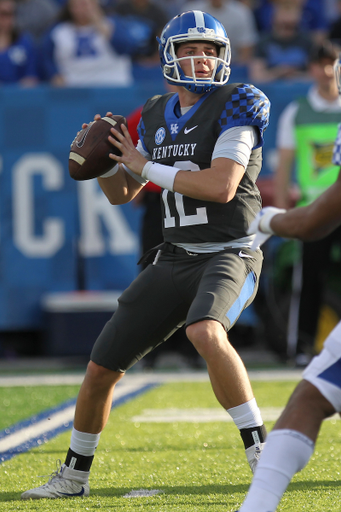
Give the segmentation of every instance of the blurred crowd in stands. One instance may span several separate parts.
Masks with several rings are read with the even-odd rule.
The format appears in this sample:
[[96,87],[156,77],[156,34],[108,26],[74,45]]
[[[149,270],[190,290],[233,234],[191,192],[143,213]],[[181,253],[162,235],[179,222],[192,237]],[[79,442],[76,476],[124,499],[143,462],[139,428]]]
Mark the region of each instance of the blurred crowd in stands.
[[309,54],[313,44],[330,39],[337,48],[341,47],[341,0],[0,0],[0,84],[18,83],[24,86],[33,86],[40,83],[49,83],[55,86],[130,86],[135,80],[151,77],[151,72],[159,69],[159,62],[156,38],[166,23],[172,16],[185,11],[195,9],[206,11],[221,21],[225,27],[231,43],[233,69],[241,69],[247,79],[254,82],[269,82],[277,80],[309,80],[308,66]]

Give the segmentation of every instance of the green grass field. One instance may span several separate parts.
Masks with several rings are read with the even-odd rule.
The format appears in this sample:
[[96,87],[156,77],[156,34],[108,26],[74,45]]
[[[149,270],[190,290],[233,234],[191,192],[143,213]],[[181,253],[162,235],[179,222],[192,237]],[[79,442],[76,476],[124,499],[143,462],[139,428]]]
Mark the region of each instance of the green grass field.
[[[91,497],[84,499],[21,501],[19,496],[23,490],[40,485],[48,480],[38,475],[47,475],[54,470],[57,458],[63,461],[69,444],[70,432],[62,434],[41,446],[1,464],[0,512],[21,511],[117,511],[193,511],[234,512],[241,503],[251,481],[251,473],[247,463],[238,430],[232,423],[219,421],[211,423],[175,421],[171,423],[136,422],[131,418],[143,414],[146,409],[167,409],[218,408],[217,403],[208,382],[176,382],[162,385],[113,410],[97,451],[90,480]],[[305,511],[324,512],[340,510],[340,483],[341,430],[339,420],[334,418],[324,423],[314,455],[308,466],[293,480],[279,507],[279,511]],[[0,430],[5,428],[38,412],[60,403],[77,394],[79,386],[62,386],[38,387],[24,388],[0,388]],[[260,407],[283,407],[294,387],[294,382],[266,382],[254,381],[253,386]],[[123,497],[129,492],[140,489],[162,491],[151,497]],[[273,425],[272,421],[266,423],[269,431]]]

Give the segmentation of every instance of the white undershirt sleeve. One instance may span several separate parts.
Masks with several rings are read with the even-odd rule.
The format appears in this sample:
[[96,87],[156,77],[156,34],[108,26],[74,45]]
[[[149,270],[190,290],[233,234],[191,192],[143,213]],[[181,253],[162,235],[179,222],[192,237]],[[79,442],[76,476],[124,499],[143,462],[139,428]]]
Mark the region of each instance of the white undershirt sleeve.
[[212,160],[219,158],[227,158],[235,161],[240,164],[245,168],[247,167],[253,147],[257,146],[258,140],[258,134],[255,127],[251,126],[239,126],[228,129],[218,137],[212,156]]

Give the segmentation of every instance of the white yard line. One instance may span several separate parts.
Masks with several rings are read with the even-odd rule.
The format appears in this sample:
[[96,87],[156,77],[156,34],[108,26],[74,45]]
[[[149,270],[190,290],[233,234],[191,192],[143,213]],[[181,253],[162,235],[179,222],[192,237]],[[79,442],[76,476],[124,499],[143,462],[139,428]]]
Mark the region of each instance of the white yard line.
[[[57,385],[81,385],[85,374],[75,373],[65,374],[63,373],[57,374],[41,375],[0,376],[0,387],[33,386],[37,386],[44,385],[48,386]],[[166,372],[162,373],[154,372],[128,373],[125,377],[119,384],[127,381],[132,382],[153,382],[157,383],[168,382],[202,382],[210,380],[206,371],[190,372]],[[302,370],[292,369],[294,370],[281,369],[276,370],[250,370],[248,373],[251,380],[258,380],[268,381],[281,380],[291,380],[295,381],[300,379],[302,375]]]
[[[142,411],[142,414],[131,417],[131,421],[135,423],[161,423],[184,422],[197,423],[220,422],[231,422],[233,421],[230,415],[221,408],[198,408],[184,409],[171,408],[167,409],[146,409]],[[261,408],[262,417],[264,421],[275,421],[279,416],[283,409],[282,407],[270,407],[266,408]]]

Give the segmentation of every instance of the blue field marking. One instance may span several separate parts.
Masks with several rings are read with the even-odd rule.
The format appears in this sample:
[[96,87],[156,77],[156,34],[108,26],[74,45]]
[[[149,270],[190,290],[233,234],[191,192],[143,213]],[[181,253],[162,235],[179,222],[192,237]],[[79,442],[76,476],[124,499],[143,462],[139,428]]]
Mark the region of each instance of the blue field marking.
[[[73,398],[53,408],[46,410],[23,421],[17,423],[1,431],[0,432],[0,447],[2,441],[7,439],[11,436],[18,435],[18,443],[10,449],[4,451],[0,451],[0,464],[5,461],[10,459],[19,454],[26,452],[32,448],[39,446],[45,443],[50,439],[72,428],[73,420],[64,422],[52,429],[47,429],[38,435],[33,435],[24,441],[20,443],[20,434],[24,437],[28,430],[33,427],[39,427],[44,421],[48,421],[53,416],[75,406],[77,398]],[[154,388],[161,384],[155,382],[148,383],[113,400],[112,409],[117,407]]]

